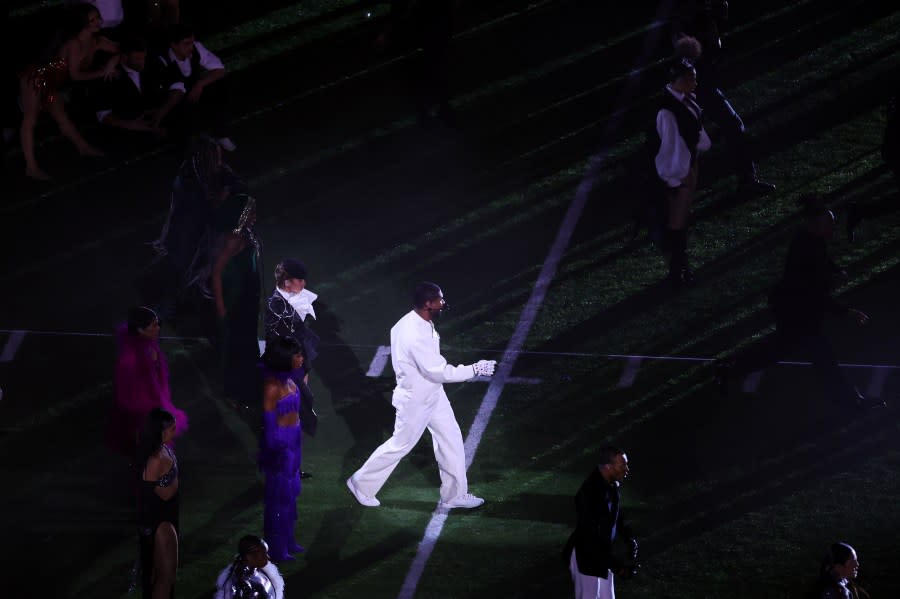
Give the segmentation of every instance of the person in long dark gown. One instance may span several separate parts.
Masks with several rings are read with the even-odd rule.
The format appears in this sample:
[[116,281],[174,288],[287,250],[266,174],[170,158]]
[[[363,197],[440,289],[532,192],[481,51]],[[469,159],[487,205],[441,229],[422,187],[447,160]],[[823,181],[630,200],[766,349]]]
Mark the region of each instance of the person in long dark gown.
[[218,236],[215,246],[211,282],[216,314],[219,325],[219,343],[222,363],[224,392],[227,401],[236,407],[245,407],[254,404],[259,391],[256,365],[259,357],[258,326],[262,285],[260,276],[261,268],[262,245],[254,231],[256,216],[256,200],[245,194],[232,194],[225,199],[217,211],[215,228]]
[[246,185],[223,160],[221,148],[216,141],[208,137],[201,137],[195,143],[189,156],[181,164],[172,186],[169,212],[158,239],[151,244],[157,256],[143,282],[145,302],[158,307],[158,311],[163,319],[174,320],[179,315],[176,307],[191,299],[207,300],[212,298],[209,282],[212,265],[213,244],[216,239],[213,223],[216,212],[224,200],[231,195],[246,193]]

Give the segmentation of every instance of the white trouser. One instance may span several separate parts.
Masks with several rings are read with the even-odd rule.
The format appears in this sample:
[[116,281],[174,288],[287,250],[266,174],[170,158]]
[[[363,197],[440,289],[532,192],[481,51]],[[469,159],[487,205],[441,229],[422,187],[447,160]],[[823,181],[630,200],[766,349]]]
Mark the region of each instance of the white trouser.
[[419,441],[426,427],[431,434],[435,456],[439,467],[441,481],[440,496],[443,501],[468,493],[463,438],[448,398],[442,388],[426,400],[411,398],[404,394],[395,392],[392,402],[396,410],[394,430],[392,437],[378,447],[364,464],[352,477],[357,487],[363,494],[374,497],[380,490],[401,459],[409,453]]
[[570,571],[574,585],[576,599],[615,599],[614,584],[612,571],[608,571],[608,577],[605,579],[595,576],[589,576],[580,573],[578,569],[575,549],[573,548],[570,559]]

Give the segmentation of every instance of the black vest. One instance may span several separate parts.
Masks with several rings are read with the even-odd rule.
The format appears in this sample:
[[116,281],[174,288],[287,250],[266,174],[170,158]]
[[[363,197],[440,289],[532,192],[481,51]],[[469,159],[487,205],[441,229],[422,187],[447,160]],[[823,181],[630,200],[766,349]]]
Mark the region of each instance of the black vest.
[[[702,126],[702,116],[698,119],[690,109],[672,95],[669,91],[665,89],[656,105],[657,109],[654,115],[658,114],[659,110],[666,109],[674,115],[679,133],[690,152],[692,165],[696,159],[698,143]],[[647,139],[656,139],[656,150],[658,151],[661,140],[656,130],[656,122],[655,117],[652,124],[653,132]],[[656,152],[652,155],[655,157]]]
[[200,64],[200,58],[199,53],[195,48],[190,58],[191,73],[188,77],[184,76],[176,61],[171,59],[167,50],[160,58],[165,68],[166,78],[166,82],[170,86],[174,83],[180,82],[184,84],[186,92],[190,90],[198,79],[202,76],[204,71]]
[[128,120],[139,119],[144,112],[158,108],[162,102],[165,93],[160,80],[151,71],[146,69],[140,75],[141,89],[138,89],[120,64],[118,68],[119,76],[109,82],[106,93],[113,115]]

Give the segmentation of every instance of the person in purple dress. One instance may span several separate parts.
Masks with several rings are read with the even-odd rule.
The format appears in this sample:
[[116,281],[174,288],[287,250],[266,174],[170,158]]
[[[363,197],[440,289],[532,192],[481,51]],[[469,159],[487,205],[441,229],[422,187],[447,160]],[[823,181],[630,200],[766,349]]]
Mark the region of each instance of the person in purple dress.
[[295,525],[297,518],[296,502],[301,490],[302,438],[302,428],[300,418],[300,391],[292,379],[292,372],[303,365],[302,348],[294,338],[283,336],[270,341],[262,358],[263,410],[263,432],[260,442],[259,468],[265,475],[264,535],[269,545],[269,552],[273,562],[293,560],[293,553],[303,552],[304,548],[297,543],[295,537]]

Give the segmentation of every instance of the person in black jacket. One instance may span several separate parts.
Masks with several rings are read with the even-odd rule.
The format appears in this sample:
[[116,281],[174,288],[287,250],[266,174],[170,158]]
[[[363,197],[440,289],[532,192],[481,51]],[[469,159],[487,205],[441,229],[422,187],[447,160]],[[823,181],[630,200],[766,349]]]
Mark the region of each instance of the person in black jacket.
[[847,276],[828,255],[827,244],[834,236],[835,218],[833,212],[826,208],[819,194],[803,194],[800,199],[805,218],[804,227],[794,236],[788,252],[784,274],[769,294],[769,304],[776,321],[776,333],[734,359],[717,363],[717,381],[723,393],[727,392],[728,378],[739,378],[773,365],[789,350],[798,346],[807,350],[822,382],[826,395],[840,404],[867,407],[877,404],[867,400],[843,376],[831,345],[824,332],[825,316],[829,314],[840,316],[851,315],[861,326],[870,320],[865,313],[840,302],[831,295],[832,289]]
[[[228,136],[228,120],[227,107],[229,96],[225,66],[219,57],[194,38],[193,29],[185,25],[176,25],[171,29],[169,48],[158,58],[168,90],[168,97],[162,110],[164,114],[177,109],[179,119],[189,129],[207,131],[225,151],[234,151],[237,147]],[[154,124],[159,127],[161,119],[156,118]]]
[[165,95],[162,81],[158,74],[146,69],[147,43],[142,37],[130,36],[123,40],[121,46],[121,59],[117,67],[118,76],[107,83],[100,104],[104,107],[97,112],[98,121],[105,125],[127,131],[148,133],[158,138],[164,137],[166,132],[162,124],[168,112],[162,112]]
[[[576,527],[565,546],[564,559],[568,563],[575,588],[576,599],[614,599],[614,576],[621,576],[627,578],[634,574],[638,563],[637,557],[638,545],[623,517],[620,502],[619,486],[629,473],[628,458],[623,450],[613,447],[605,447],[600,450],[600,462],[598,468],[591,472],[576,494],[575,499],[577,519]],[[613,543],[620,535],[631,549],[630,560],[628,564],[613,555]]]
[[[310,436],[315,436],[318,418],[314,408],[314,396],[308,384],[309,373],[313,362],[318,355],[319,336],[307,327],[304,321],[309,315],[315,320],[315,312],[312,304],[318,296],[306,288],[307,268],[299,259],[287,258],[277,264],[274,272],[276,287],[272,294],[266,302],[265,319],[265,334],[267,343],[275,340],[282,336],[292,337],[299,343],[304,355],[303,366],[292,373],[291,378],[300,390],[301,398],[300,415],[303,431]],[[312,476],[308,471],[301,471],[301,478],[308,478]]]

